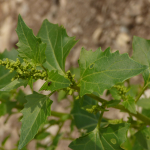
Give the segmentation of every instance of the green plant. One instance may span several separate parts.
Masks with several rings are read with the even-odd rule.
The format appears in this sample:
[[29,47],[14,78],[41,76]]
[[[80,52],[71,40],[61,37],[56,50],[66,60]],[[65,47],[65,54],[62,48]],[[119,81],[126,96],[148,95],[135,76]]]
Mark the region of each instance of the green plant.
[[[0,56],[0,116],[7,114],[11,115],[11,114],[22,111],[23,116],[21,120],[22,124],[21,131],[20,140],[18,144],[18,149],[26,150],[26,145],[33,139],[37,139],[37,149],[41,147],[47,150],[55,150],[60,139],[72,140],[69,147],[74,150],[89,150],[93,149],[98,150],[119,150],[123,149],[130,150],[150,150],[150,98],[139,99],[145,90],[149,88],[150,78],[149,74],[150,60],[150,41],[137,37],[133,37],[133,54],[131,59],[127,54],[119,54],[119,51],[112,53],[110,47],[103,51],[99,48],[94,52],[92,50],[88,51],[82,47],[79,60],[79,68],[65,71],[65,60],[71,49],[77,42],[74,37],[69,37],[66,32],[63,26],[59,26],[56,24],[51,24],[45,19],[36,37],[33,33],[32,30],[27,27],[19,14],[18,21],[18,25],[16,30],[19,38],[18,47],[17,51],[14,49],[9,52],[5,50]],[[69,101],[72,109],[70,114],[52,111],[51,110],[52,101],[49,97],[55,92],[59,93],[58,99],[60,101],[68,95],[72,95],[73,101]],[[103,117],[104,112],[109,110],[107,109],[111,107],[118,109],[129,114],[128,120],[126,121],[117,119],[113,120]],[[143,88],[139,85],[135,86],[130,84],[130,78],[139,74],[143,74],[144,82]],[[71,120],[70,129],[70,133],[66,136],[60,131],[66,120]],[[39,79],[46,80],[38,92],[35,92],[33,88],[33,83]],[[60,127],[55,137],[46,131],[49,127],[57,124]],[[21,90],[15,90],[21,86],[27,87],[25,86],[29,85],[32,91],[32,95],[27,95]],[[78,129],[82,137],[75,139],[71,135],[75,125]],[[111,94],[112,98],[109,102],[99,96],[103,94],[104,90],[107,90],[107,94]],[[53,139],[50,142],[42,145],[39,141],[49,136]],[[43,90],[51,91],[50,95],[44,95],[39,92]],[[9,136],[4,140],[0,149],[4,149],[4,145]],[[59,119],[46,118],[49,116],[54,116]],[[142,107],[142,112],[138,111],[138,107]],[[11,110],[15,108],[16,112]],[[76,76],[72,73],[76,72]],[[79,78],[78,72],[80,72],[80,76]],[[78,92],[78,96],[74,93]],[[129,134],[127,137],[127,130]]]

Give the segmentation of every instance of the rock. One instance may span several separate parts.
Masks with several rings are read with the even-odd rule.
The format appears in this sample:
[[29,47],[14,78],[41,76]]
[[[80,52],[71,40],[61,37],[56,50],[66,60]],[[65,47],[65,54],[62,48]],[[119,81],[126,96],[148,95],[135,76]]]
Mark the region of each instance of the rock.
[[129,35],[125,33],[120,33],[117,37],[116,43],[120,46],[124,47],[125,45],[126,47],[127,41],[128,43],[131,39]]

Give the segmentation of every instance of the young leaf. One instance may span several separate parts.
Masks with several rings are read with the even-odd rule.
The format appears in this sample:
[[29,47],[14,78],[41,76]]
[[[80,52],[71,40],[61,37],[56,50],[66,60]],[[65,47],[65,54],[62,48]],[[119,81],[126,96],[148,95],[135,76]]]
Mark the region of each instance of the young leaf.
[[130,58],[129,58],[128,54],[124,54],[120,55],[118,51],[111,53],[109,48],[102,52],[100,48],[98,49],[94,52],[85,50],[86,49],[82,48],[79,63],[81,72],[80,73],[81,78],[80,79],[80,83],[81,87],[80,92],[80,96],[91,93],[96,92],[102,95],[105,89],[109,89],[116,84],[124,81],[127,79],[139,74],[144,71],[147,67],[136,62]]
[[148,40],[135,36],[134,35],[132,46],[133,44],[133,53],[132,57],[133,59],[141,64],[148,66],[147,71],[146,69],[143,73],[143,77],[146,85],[147,82],[149,82],[150,76],[149,77],[150,72],[150,68],[149,70],[150,64],[150,40]]
[[18,41],[17,46],[19,47],[18,51],[19,53],[19,57],[20,57],[39,65],[43,64],[46,60],[45,52],[46,48],[46,43],[43,43],[40,38],[37,38],[33,33],[32,29],[29,28],[24,22],[20,14],[18,17],[18,23],[16,31],[18,35],[19,39],[19,43]]
[[[74,122],[78,129],[86,129],[88,133],[89,132],[92,131],[97,125],[99,117],[100,114],[98,113],[95,115],[88,112],[82,109],[82,107],[89,105],[95,105],[98,103],[95,100],[87,96],[84,96],[83,99],[83,103],[81,106],[80,103],[81,99],[75,100],[74,101],[73,110],[72,108],[71,114],[72,114],[74,118]],[[106,121],[105,123],[103,119],[102,122],[101,126],[102,125],[106,123]]]
[[45,65],[48,70],[60,70],[58,71],[62,74],[64,74],[65,70],[65,62],[66,58],[69,53],[71,49],[77,42],[75,39],[75,37],[69,37],[67,34],[65,29],[61,25],[59,28],[58,24],[53,24],[48,21],[49,20],[44,20],[44,21],[38,33],[37,37],[40,37],[43,42],[47,44],[46,53],[46,60],[47,60]]
[[131,97],[129,96],[128,100],[123,101],[122,103],[126,109],[127,109],[132,113],[136,114],[135,100]]
[[21,135],[18,148],[19,149],[23,148],[29,141],[33,139],[41,125],[45,122],[47,117],[51,115],[51,110],[50,105],[51,107],[52,101],[45,95],[44,95],[34,92],[33,94],[26,96],[27,101],[28,101],[25,105],[24,109],[21,111],[23,115],[22,124],[21,131]]
[[50,90],[52,92],[56,90],[58,90],[63,88],[70,87],[68,86],[72,83],[68,80],[70,79],[67,79],[63,76],[57,73],[59,72],[57,71],[52,70],[51,72],[48,72],[48,81],[46,81],[40,89],[40,91],[43,90]]
[[91,132],[84,136],[77,139],[68,146],[74,150],[108,150],[123,150],[120,146],[124,141],[125,143],[126,138],[126,134],[128,129],[130,125],[131,124],[126,123],[122,123],[120,124],[114,125],[110,125],[105,128],[101,128],[101,129],[96,128]]

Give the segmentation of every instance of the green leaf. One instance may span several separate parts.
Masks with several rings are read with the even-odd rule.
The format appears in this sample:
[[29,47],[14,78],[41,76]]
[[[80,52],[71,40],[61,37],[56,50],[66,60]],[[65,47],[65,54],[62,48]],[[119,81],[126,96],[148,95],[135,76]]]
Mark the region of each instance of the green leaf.
[[80,82],[81,87],[80,92],[80,96],[91,93],[96,92],[102,95],[105,89],[109,89],[116,84],[125,81],[125,80],[141,73],[146,69],[147,69],[147,66],[142,65],[129,58],[128,54],[119,54],[119,50],[113,53],[110,52],[110,48],[106,49],[103,53],[100,48],[98,49],[94,52],[92,50],[88,51],[83,48],[82,48],[80,56],[79,64],[80,68],[80,77],[81,75]]
[[63,134],[61,133],[59,134],[57,134],[54,138],[52,143],[49,148],[45,149],[48,150],[55,150],[57,147],[59,140],[62,138]]
[[35,139],[38,140],[42,140],[46,138],[46,137],[50,135],[50,133],[48,132],[43,132],[39,134],[36,135],[38,136],[35,136]]
[[150,149],[150,127],[143,127],[142,129],[138,131],[135,135],[138,142],[142,147],[148,150]]
[[116,106],[117,105],[122,101],[120,100],[111,100],[107,102],[107,108]]
[[142,114],[150,118],[150,109],[142,109]]
[[22,124],[21,131],[21,135],[18,148],[19,149],[23,148],[30,140],[32,140],[37,133],[41,125],[46,121],[47,117],[51,115],[51,110],[50,105],[51,107],[52,101],[45,95],[44,95],[34,92],[33,94],[26,96],[27,101],[28,101],[25,105],[24,109],[21,111],[23,115]]
[[132,113],[136,114],[135,100],[130,96],[129,95],[128,99],[122,102],[123,106],[127,109]]
[[19,57],[20,57],[29,61],[31,61],[36,64],[40,65],[44,63],[46,60],[45,52],[46,48],[46,43],[43,43],[40,38],[37,38],[33,33],[32,29],[29,28],[24,22],[20,14],[18,17],[18,23],[16,31],[18,35],[19,41],[17,44],[18,48],[19,47],[18,51],[19,53]]
[[[72,114],[74,118],[74,122],[78,129],[86,129],[88,133],[89,132],[92,131],[97,125],[99,117],[100,114],[98,113],[95,115],[88,112],[82,109],[82,107],[89,105],[95,105],[98,103],[95,100],[87,96],[84,96],[82,99],[83,99],[83,103],[81,107],[80,103],[81,99],[76,100],[74,100],[74,103],[73,108],[71,112],[71,114]],[[105,123],[103,119],[102,122],[101,126],[102,124],[103,126],[106,122]]]
[[0,117],[5,115],[7,112],[7,107],[5,103],[1,103],[0,106]]
[[57,70],[62,74],[64,74],[65,70],[65,62],[66,58],[69,53],[71,49],[77,42],[75,39],[75,37],[69,37],[66,32],[66,31],[63,26],[58,26],[58,24],[53,24],[48,21],[49,20],[44,20],[44,21],[39,31],[37,36],[40,37],[43,42],[47,44],[47,47],[45,52],[46,54],[46,60],[45,67],[49,70]]
[[[11,79],[15,76],[15,72],[10,73],[9,70],[8,70],[3,66],[0,65],[0,89],[4,87],[8,84],[11,83]],[[16,60],[16,59],[18,55],[18,54],[17,50],[13,49],[10,51],[5,50],[4,52],[0,54],[0,59],[3,60],[4,58],[8,58],[12,60]]]
[[60,90],[58,93],[58,100],[59,102],[65,98],[66,98],[67,94],[67,92],[63,90]]
[[139,102],[138,100],[137,105],[143,107],[141,108],[150,109],[150,98],[141,98],[143,99],[139,99]]
[[109,90],[112,96],[115,100],[121,100],[121,97],[117,89],[112,87],[110,90]]
[[132,57],[133,59],[141,64],[148,66],[147,71],[146,69],[143,73],[143,77],[146,85],[147,81],[148,83],[150,78],[149,74],[150,72],[149,66],[150,68],[150,40],[148,40],[135,36],[134,35],[132,46],[133,44],[133,53]]
[[40,91],[43,90],[50,90],[52,92],[56,90],[57,90],[69,87],[69,85],[72,83],[68,80],[70,79],[67,79],[63,76],[57,73],[59,72],[57,71],[52,70],[51,72],[48,72],[48,81],[46,81],[40,89]]
[[16,89],[21,86],[22,86],[26,87],[28,82],[29,81],[21,79],[17,79],[13,81],[8,84],[4,87],[0,89],[0,91],[10,91],[14,89]]
[[23,105],[27,102],[25,98],[26,95],[25,94],[22,90],[19,90],[16,97],[17,102],[19,105]]
[[126,123],[122,123],[120,124],[114,125],[110,125],[105,128],[101,128],[101,129],[96,128],[91,132],[84,136],[77,139],[68,146],[74,150],[108,150],[123,150],[120,146],[124,141],[125,143],[126,138],[126,134],[128,129],[130,125],[131,124]]
[[4,146],[8,139],[9,139],[10,135],[9,135],[7,136],[6,136],[1,145]]

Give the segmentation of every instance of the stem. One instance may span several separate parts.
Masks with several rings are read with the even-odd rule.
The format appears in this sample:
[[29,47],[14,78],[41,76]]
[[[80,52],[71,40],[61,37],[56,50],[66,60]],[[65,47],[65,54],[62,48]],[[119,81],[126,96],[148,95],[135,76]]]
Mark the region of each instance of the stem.
[[137,102],[140,98],[144,92],[147,87],[149,83],[147,83],[142,89],[138,96],[137,97],[135,101],[136,104]]
[[[150,118],[147,117],[143,115],[138,112],[135,113],[137,114],[134,114],[128,111],[124,106],[120,105],[117,105],[112,108],[115,108],[121,110],[130,114],[133,116],[134,116],[138,119],[144,122],[148,125],[150,125]],[[91,94],[87,94],[88,96],[98,101],[99,102],[104,103],[102,102],[107,102],[107,100],[101,98],[95,95]]]
[[68,116],[68,119],[71,119],[72,118],[70,114],[66,113],[57,112],[55,111],[51,111],[51,116],[54,116],[60,118],[66,116]]
[[47,73],[47,69],[42,65],[41,66]]
[[100,117],[99,118],[97,126],[99,130],[100,129],[100,125],[104,112],[105,111],[101,111]]

